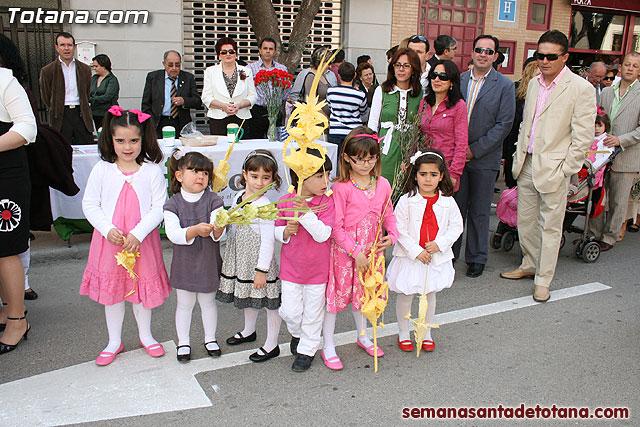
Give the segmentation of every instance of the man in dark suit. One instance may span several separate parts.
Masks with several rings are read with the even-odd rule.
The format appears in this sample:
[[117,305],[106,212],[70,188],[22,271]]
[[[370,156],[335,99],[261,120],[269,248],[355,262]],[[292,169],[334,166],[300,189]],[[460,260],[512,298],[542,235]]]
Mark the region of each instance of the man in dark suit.
[[70,144],[92,144],[94,127],[90,106],[88,100],[90,94],[91,76],[91,70],[89,66],[75,59],[75,41],[72,35],[66,32],[61,32],[56,37],[55,48],[59,57],[41,69],[39,80],[41,100],[49,109],[49,122],[50,126],[61,132]]
[[437,61],[442,60],[452,60],[455,56],[456,51],[457,47],[457,41],[454,37],[447,35],[439,35],[434,41],[434,47],[435,53],[427,62],[429,65],[429,69],[432,69]]
[[178,52],[171,50],[165,53],[163,62],[164,70],[159,70],[148,73],[142,98],[141,110],[152,116],[159,137],[161,137],[163,126],[170,126],[175,128],[177,137],[184,126],[191,121],[190,108],[200,108],[202,103],[196,89],[196,84],[194,74],[181,70],[181,57]]
[[[503,140],[510,132],[515,112],[515,95],[513,82],[492,68],[493,62],[497,59],[498,39],[489,35],[479,35],[474,41],[474,49],[472,56],[474,67],[461,75],[461,90],[467,104],[469,128],[469,146],[467,154],[467,162],[460,180],[460,187],[455,197],[466,225],[465,261],[468,265],[467,276],[476,277],[481,275],[488,258],[488,245],[490,212],[494,189],[495,177],[500,168]],[[454,257],[459,258],[462,242],[462,236],[454,245]]]

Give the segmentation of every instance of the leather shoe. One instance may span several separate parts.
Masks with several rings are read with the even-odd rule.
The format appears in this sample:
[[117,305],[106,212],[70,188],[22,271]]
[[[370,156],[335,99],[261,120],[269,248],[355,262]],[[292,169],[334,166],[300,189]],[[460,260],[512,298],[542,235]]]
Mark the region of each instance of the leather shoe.
[[468,267],[466,275],[468,277],[474,278],[479,276],[482,275],[484,268],[484,264],[476,263],[468,263]]
[[[177,361],[180,362],[185,363],[190,361],[191,359],[191,349],[190,345],[182,345],[176,347],[177,355]],[[189,352],[185,354],[181,354],[177,351],[181,348],[188,348]]]
[[400,341],[399,337],[398,340],[398,347],[403,351],[407,352],[411,352],[414,350],[414,346],[411,340],[406,340]]
[[313,361],[314,357],[302,354],[298,354],[292,366],[292,370],[295,372],[303,372],[309,369]]
[[221,356],[221,350],[218,345],[218,349],[210,349],[206,346],[209,344],[218,344],[216,340],[212,340],[214,341],[211,341],[204,343],[204,346],[209,356],[213,357],[217,357]]
[[424,340],[422,344],[422,350],[427,352],[431,352],[435,350],[435,345],[434,341],[430,340]]
[[257,335],[255,331],[253,333],[246,337],[245,337],[239,332],[235,335],[239,335],[240,338],[236,338],[235,336],[229,337],[226,341],[227,344],[232,346],[241,344],[247,342],[252,342],[256,341],[257,337]]
[[610,250],[613,246],[613,245],[607,243],[602,241],[600,241],[598,242],[600,249],[600,251],[603,252]]
[[550,298],[549,287],[542,286],[540,285],[536,285],[534,290],[533,299],[538,302],[545,302],[549,300]]
[[531,278],[535,277],[535,272],[530,272],[526,271],[519,267],[515,269],[510,271],[501,272],[499,276],[506,279],[515,280],[521,279],[527,277]]
[[257,352],[254,353],[249,356],[249,359],[254,362],[258,363],[263,362],[280,355],[280,351],[279,346],[276,346],[271,352],[267,352],[262,346],[259,350],[263,353],[262,355]]
[[292,336],[290,344],[290,351],[293,356],[297,355],[297,349],[300,339],[300,338]]
[[32,289],[31,288],[27,290],[25,290],[24,295],[24,299],[27,300],[35,300],[38,298],[38,294]]

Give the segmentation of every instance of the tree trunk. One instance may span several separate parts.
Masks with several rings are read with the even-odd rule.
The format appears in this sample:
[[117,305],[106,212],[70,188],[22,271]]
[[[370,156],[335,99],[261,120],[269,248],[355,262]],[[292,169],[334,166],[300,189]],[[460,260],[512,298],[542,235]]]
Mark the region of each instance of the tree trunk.
[[303,0],[298,11],[287,46],[283,46],[278,23],[278,19],[273,5],[270,0],[244,0],[245,7],[249,16],[255,36],[258,41],[266,37],[270,37],[276,40],[279,48],[278,61],[286,66],[290,73],[294,74],[301,60],[314,19],[320,8],[322,0]]

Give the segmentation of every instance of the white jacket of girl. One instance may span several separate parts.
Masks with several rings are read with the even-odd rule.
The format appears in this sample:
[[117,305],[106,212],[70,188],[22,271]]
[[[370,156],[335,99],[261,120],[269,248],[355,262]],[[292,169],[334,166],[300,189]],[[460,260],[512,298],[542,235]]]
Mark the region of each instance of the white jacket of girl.
[[[399,235],[397,242],[393,250],[393,256],[407,257],[413,261],[424,249],[419,244],[421,227],[427,200],[417,193],[410,197],[406,194],[399,199],[394,212],[396,218]],[[439,198],[432,207],[438,224],[438,232],[434,239],[441,251],[433,254],[431,262],[435,266],[453,259],[452,247],[463,231],[463,221],[458,207],[453,197],[445,197],[440,191]]]
[[[232,102],[238,105],[243,99],[247,99],[251,102],[251,107],[240,108],[237,112],[236,116],[241,119],[251,119],[250,109],[257,102],[257,96],[254,81],[254,77],[250,69],[237,64],[238,80],[231,98],[230,96],[223,75],[222,66],[219,64],[206,68],[204,75],[204,83],[202,95],[202,99],[203,103],[208,109],[207,116],[214,119],[223,119],[227,117],[227,113],[220,109],[209,108],[210,104],[214,99],[224,103],[228,103]],[[242,71],[246,77],[243,81],[240,77]]]

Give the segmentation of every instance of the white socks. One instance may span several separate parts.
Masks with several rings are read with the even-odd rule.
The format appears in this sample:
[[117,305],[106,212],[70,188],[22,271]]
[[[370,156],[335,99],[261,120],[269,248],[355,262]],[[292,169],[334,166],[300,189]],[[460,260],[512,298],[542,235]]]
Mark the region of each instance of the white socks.
[[399,340],[401,341],[410,340],[409,325],[409,320],[404,317],[411,312],[412,302],[414,295],[406,295],[398,292],[397,296],[396,307],[396,311],[397,321],[399,333]]
[[[374,345],[370,338],[367,336],[366,330],[367,320],[363,313],[359,310],[352,310],[352,312],[354,319],[358,335],[358,340],[366,349]],[[364,335],[361,334],[364,330]]]
[[266,309],[267,315],[267,337],[265,343],[263,347],[267,352],[271,352],[278,344],[278,338],[282,319],[279,314],[279,309],[272,310]]
[[132,304],[133,311],[136,322],[138,327],[140,342],[146,347],[159,343],[152,337],[151,329],[152,309],[148,309],[143,307],[142,303],[138,304]]
[[115,353],[121,345],[121,335],[124,317],[125,315],[125,304],[124,301],[113,305],[105,305],[105,315],[109,338],[109,344],[104,348],[103,352]]
[[337,355],[335,350],[334,335],[337,313],[325,312],[325,315],[323,323],[323,328],[322,333],[324,342],[323,347],[324,354],[326,359],[329,359]]
[[[246,337],[252,334],[256,331],[256,323],[259,310],[254,308],[244,308],[244,317],[245,319],[244,328],[241,332],[242,336]],[[239,335],[235,337],[240,338]]]
[[[426,295],[428,304],[426,319],[426,323],[430,324],[434,323],[436,304],[436,292],[431,292]],[[425,336],[424,340],[432,340],[431,333],[431,327],[428,327]]]
[[[198,293],[177,289],[177,303],[175,320],[178,339],[178,346],[186,345],[190,345],[190,329],[192,318],[192,312],[195,305],[196,299],[199,303],[202,316],[202,321],[205,334],[205,343],[211,341],[215,341],[217,322],[217,307],[215,301],[215,293]],[[189,354],[189,348],[179,348],[177,354]],[[213,343],[206,347],[210,350],[216,350],[220,348],[217,344]]]

